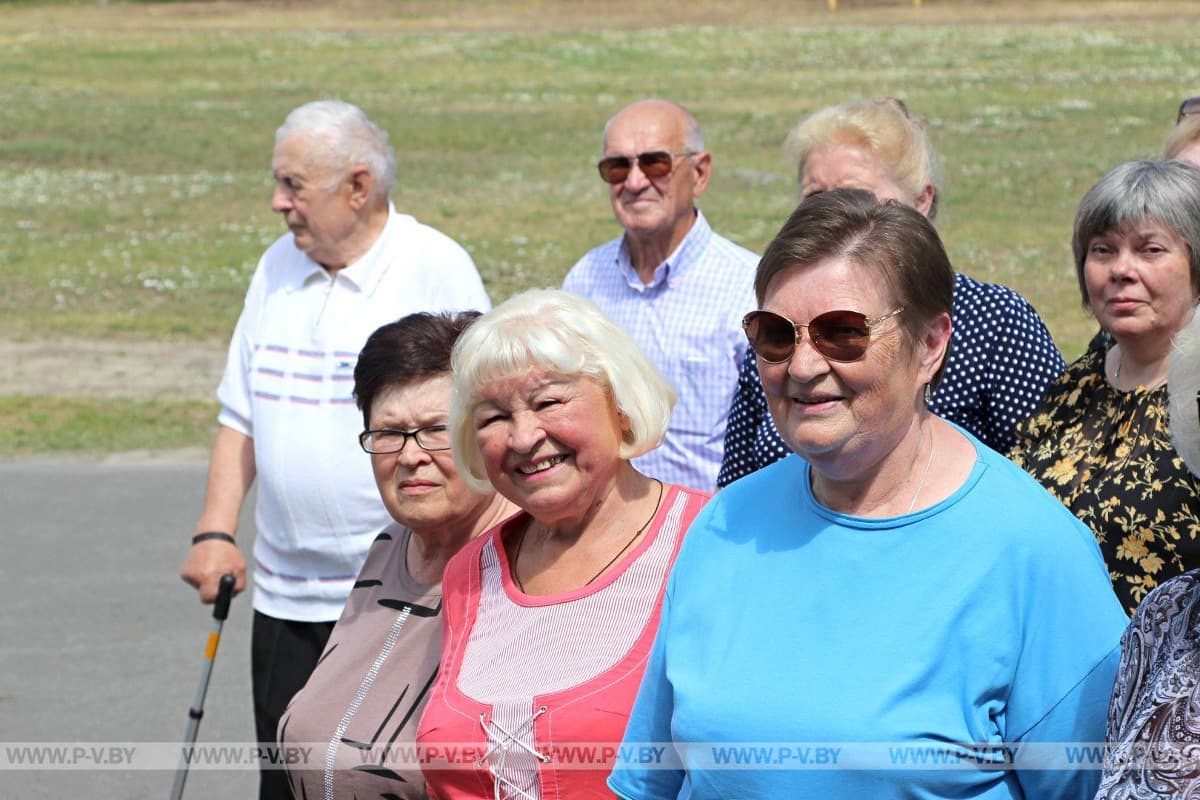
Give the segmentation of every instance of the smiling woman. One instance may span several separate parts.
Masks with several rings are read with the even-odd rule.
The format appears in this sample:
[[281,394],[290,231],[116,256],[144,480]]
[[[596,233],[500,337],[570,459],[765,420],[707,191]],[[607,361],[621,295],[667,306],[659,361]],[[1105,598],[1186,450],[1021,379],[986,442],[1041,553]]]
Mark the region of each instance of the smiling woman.
[[[786,458],[728,486],[713,498],[693,523],[669,579],[660,628],[620,752],[637,753],[641,744],[674,742],[670,762],[619,764],[608,785],[626,800],[810,797],[883,800],[951,798],[1091,797],[1097,774],[1026,768],[904,770],[871,752],[939,750],[1044,742],[1100,741],[1124,618],[1107,581],[1097,548],[1084,527],[1029,477],[970,434],[930,412],[927,390],[936,383],[949,345],[953,272],[932,224],[916,210],[855,188],[820,193],[799,206],[764,253],[754,284],[760,307],[745,320],[775,426],[799,458]],[[713,743],[779,743],[778,752],[802,741],[855,744],[852,768],[807,770],[782,760],[778,769],[730,770],[713,761]]]
[[544,289],[518,295],[482,317],[456,345],[453,358],[455,384],[450,426],[459,471],[475,489],[494,488],[523,511],[471,544],[450,562],[445,578],[447,631],[442,668],[417,736],[432,754],[462,753],[423,764],[431,792],[441,798],[573,798],[602,796],[613,756],[600,755],[582,768],[574,761],[564,770],[558,743],[606,744],[595,753],[610,752],[622,734],[657,626],[665,579],[686,529],[708,496],[646,477],[629,460],[654,448],[665,433],[675,395],[630,338],[583,296]]
[[1097,336],[1088,350],[1049,390],[1043,408],[1018,428],[1018,443],[1010,455],[1091,528],[1101,547],[1117,594],[1131,613],[1152,589],[1172,576],[1200,566],[1200,481],[1186,469],[1170,441],[1166,382],[1176,334],[1189,322],[1200,293],[1200,169],[1181,161],[1141,161],[1122,164],[1103,176],[1084,196],[1076,215],[1072,246],[1082,299],[1109,337]]
[[[1039,315],[1023,297],[1005,286],[979,282],[961,272],[955,274],[951,312],[955,342],[944,362],[945,381],[939,381],[929,396],[929,410],[967,430],[1000,453],[1012,446],[1014,425],[1034,411],[1046,388],[1066,366]],[[795,166],[801,201],[841,187],[870,191],[879,201],[890,200],[907,205],[932,221],[938,213],[940,191],[937,158],[924,126],[899,99],[886,97],[822,108],[802,120],[788,136],[784,147]],[[754,359],[743,363],[730,413],[718,486],[724,486],[788,455],[791,451],[773,425]]]

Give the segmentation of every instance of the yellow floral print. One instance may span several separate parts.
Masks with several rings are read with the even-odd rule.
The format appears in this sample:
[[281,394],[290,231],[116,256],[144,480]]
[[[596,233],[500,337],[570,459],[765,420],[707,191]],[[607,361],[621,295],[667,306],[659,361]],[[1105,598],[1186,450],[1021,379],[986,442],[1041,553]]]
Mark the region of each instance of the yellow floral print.
[[1117,392],[1103,376],[1104,351],[1097,341],[1049,390],[1041,409],[1017,428],[1018,441],[1009,456],[1033,475],[1095,533],[1119,598],[1130,613],[1150,590],[1174,575],[1200,566],[1200,483],[1183,465],[1170,442],[1165,388]]

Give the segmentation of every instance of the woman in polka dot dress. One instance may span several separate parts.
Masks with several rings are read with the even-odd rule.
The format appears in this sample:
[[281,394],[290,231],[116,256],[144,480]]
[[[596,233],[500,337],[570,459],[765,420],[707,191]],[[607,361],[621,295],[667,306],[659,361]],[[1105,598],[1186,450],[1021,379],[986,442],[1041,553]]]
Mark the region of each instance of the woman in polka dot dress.
[[[953,339],[941,386],[930,396],[929,410],[963,427],[998,452],[1005,452],[1014,444],[1014,427],[1038,408],[1048,386],[1066,366],[1036,310],[1015,291],[1000,285],[981,283],[960,273],[955,275],[952,306]],[[885,98],[821,109],[802,121],[790,134],[785,146],[796,167],[801,198],[841,187],[869,189],[880,199],[896,200],[915,208],[932,220],[937,214],[938,197],[936,157],[923,127],[897,99]],[[791,454],[769,415],[755,360],[745,359],[729,418],[723,461],[717,484],[721,487]]]

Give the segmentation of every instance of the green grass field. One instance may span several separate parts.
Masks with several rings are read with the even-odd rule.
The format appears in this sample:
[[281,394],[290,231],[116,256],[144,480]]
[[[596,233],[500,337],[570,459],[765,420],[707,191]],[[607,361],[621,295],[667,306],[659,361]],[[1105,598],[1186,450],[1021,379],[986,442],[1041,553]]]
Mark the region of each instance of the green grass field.
[[[787,130],[804,114],[826,104],[884,94],[899,96],[928,121],[945,175],[939,227],[958,270],[1013,286],[1038,306],[1068,359],[1079,353],[1095,327],[1081,309],[1069,253],[1070,224],[1079,198],[1101,172],[1120,161],[1156,154],[1182,97],[1200,93],[1200,3],[1110,3],[842,2],[833,14],[824,0],[602,4],[591,0],[528,2],[45,4],[0,2],[0,339],[109,338],[220,341],[228,337],[258,255],[284,228],[269,210],[269,160],[274,130],[294,105],[329,95],[358,103],[389,132],[400,161],[396,206],[455,237],[473,253],[495,301],[527,287],[555,285],[583,251],[618,233],[593,166],[604,119],[628,101],[654,94],[682,101],[699,117],[715,161],[714,178],[701,204],[718,232],[760,251],[795,204],[793,181],[779,149]],[[32,404],[0,386],[0,453],[198,444],[211,435],[212,406],[135,396],[142,432],[132,438],[104,399],[42,397]],[[39,412],[55,422],[50,433],[31,437]]]

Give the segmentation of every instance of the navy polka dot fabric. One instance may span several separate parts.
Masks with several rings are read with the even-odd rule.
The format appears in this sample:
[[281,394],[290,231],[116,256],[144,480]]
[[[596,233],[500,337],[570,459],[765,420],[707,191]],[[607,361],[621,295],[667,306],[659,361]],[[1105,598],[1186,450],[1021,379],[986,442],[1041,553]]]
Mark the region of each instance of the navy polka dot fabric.
[[[1015,442],[1014,427],[1038,408],[1049,384],[1065,370],[1065,363],[1035,309],[1015,291],[1000,285],[982,283],[956,273],[952,306],[953,338],[941,383],[930,402],[931,411],[962,426],[995,450],[1005,454]],[[744,361],[729,418],[718,485],[723,486],[787,456],[791,451],[775,429],[769,414],[754,357]]]

